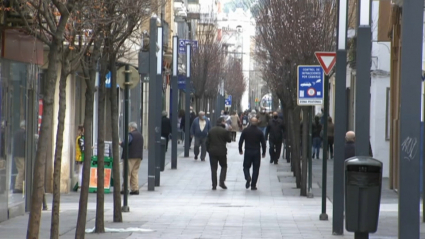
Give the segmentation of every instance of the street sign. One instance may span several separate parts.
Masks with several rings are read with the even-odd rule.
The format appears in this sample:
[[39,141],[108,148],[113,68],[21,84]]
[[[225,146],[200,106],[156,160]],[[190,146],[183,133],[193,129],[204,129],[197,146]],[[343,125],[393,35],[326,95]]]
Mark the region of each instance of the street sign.
[[178,49],[178,53],[181,54],[186,54],[186,45],[188,44],[192,44],[193,49],[199,48],[198,47],[198,41],[194,40],[180,39],[179,40]]
[[336,61],[336,53],[334,52],[315,52],[315,55],[316,57],[323,69],[325,74],[328,75],[329,75],[330,72],[335,65]]
[[[111,88],[111,73],[110,71],[106,74],[105,87],[107,88]],[[117,85],[117,89],[119,87],[118,83]]]
[[229,95],[228,96],[225,100],[225,107],[231,107],[232,103],[232,97],[233,96]]
[[322,105],[324,101],[323,93],[324,89],[324,71],[321,66],[314,66],[308,65],[310,66],[298,66],[297,73],[297,99],[298,105],[306,106],[317,105]]
[[179,75],[178,78],[178,88],[181,89],[186,89],[186,76],[184,75]]

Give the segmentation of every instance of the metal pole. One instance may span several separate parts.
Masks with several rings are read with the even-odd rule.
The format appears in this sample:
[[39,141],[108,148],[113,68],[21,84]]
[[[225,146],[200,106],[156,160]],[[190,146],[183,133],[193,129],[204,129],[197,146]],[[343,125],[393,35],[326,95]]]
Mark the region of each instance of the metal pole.
[[178,36],[174,36],[173,39],[173,63],[172,86],[172,114],[171,112],[172,120],[172,137],[171,168],[173,169],[177,169],[177,145],[178,131],[177,127],[178,115]]
[[150,65],[149,66],[149,99],[148,128],[148,191],[155,191],[155,171],[156,165],[155,161],[156,157],[156,138],[155,125],[156,117],[154,112],[156,111],[156,107],[155,100],[156,102],[156,97],[154,93],[156,88],[156,80],[157,62],[156,55],[157,47],[155,43],[157,42],[157,18],[153,16],[150,20],[150,33],[149,58]]
[[312,117],[314,109],[314,106],[310,107],[309,106],[308,123],[308,138],[307,147],[308,167],[308,191],[307,196],[308,198],[312,198],[315,196],[314,195],[312,191],[312,151],[311,153],[312,147]]
[[[371,53],[372,45],[371,41],[372,39],[370,21],[371,0],[360,0],[359,10],[360,14],[359,21],[359,25],[357,33],[357,69],[356,90],[355,94],[356,98],[355,131],[356,129],[356,156],[368,156],[369,154],[370,121],[370,91],[371,77],[370,73],[371,65]],[[363,233],[355,232],[355,238],[358,239],[368,238],[368,233]]]
[[156,164],[155,171],[155,186],[160,186],[161,158],[161,149],[162,151],[161,142],[161,124],[163,103],[162,98],[163,76],[162,77],[163,61],[163,56],[162,58],[163,52],[163,27],[157,27],[157,45],[158,49],[157,56],[156,85],[155,94],[156,98],[155,105],[156,103],[156,108],[154,112],[156,120],[155,121],[155,142],[156,140],[155,151],[156,152],[155,159]]
[[326,212],[327,184],[327,160],[328,144],[327,133],[329,105],[329,76],[325,74],[324,89],[324,109],[323,116],[325,120],[324,119],[323,136],[323,153],[322,180],[322,212],[320,215],[320,220],[328,220],[328,216]]
[[339,0],[338,9],[337,43],[335,93],[335,116],[334,123],[335,127],[334,154],[333,187],[333,203],[332,230],[334,235],[343,235],[344,231],[344,194],[335,192],[344,192],[344,162],[345,134],[347,130],[346,78],[346,64],[347,54],[346,47],[348,0]]
[[402,19],[401,72],[400,87],[401,91],[400,104],[400,153],[399,157],[400,161],[399,170],[399,205],[398,216],[399,234],[398,238],[420,238],[420,160],[419,146],[420,134],[420,112],[421,92],[420,83],[421,85],[422,65],[423,21],[423,15],[424,1],[404,1]]
[[[130,81],[129,77],[130,73],[129,65],[127,63],[125,66],[125,79],[124,100],[124,148],[123,146],[124,154],[124,162],[123,160],[124,166],[124,174],[123,172],[124,184],[123,204],[122,211],[125,212],[129,212],[128,199],[128,154],[129,136],[128,138],[129,132],[128,126],[129,124],[129,85]],[[114,87],[112,87],[113,89],[114,91]]]
[[191,86],[190,80],[191,60],[191,45],[187,43],[186,48],[186,90],[185,97],[186,95],[185,109],[186,107],[185,114],[185,150],[184,155],[185,157],[189,157],[190,139],[190,116]]

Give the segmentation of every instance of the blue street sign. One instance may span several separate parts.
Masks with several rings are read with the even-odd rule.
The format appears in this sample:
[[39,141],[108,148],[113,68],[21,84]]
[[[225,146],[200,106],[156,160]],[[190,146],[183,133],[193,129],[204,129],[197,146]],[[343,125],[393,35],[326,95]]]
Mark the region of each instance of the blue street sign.
[[179,38],[178,53],[181,54],[186,54],[186,44],[192,44],[193,48],[194,49],[198,48],[198,41],[194,40],[180,39]]
[[[106,74],[105,87],[107,88],[111,88],[111,73],[110,71]],[[119,88],[119,86],[117,83],[117,88]]]
[[232,97],[233,96],[229,95],[228,96],[225,100],[225,107],[231,107],[232,103]]
[[302,106],[313,105],[322,105],[324,101],[323,93],[324,91],[324,74],[323,70],[321,66],[298,66],[298,78],[297,76],[298,82],[297,87],[298,87],[297,91],[298,105],[304,105]]
[[179,75],[178,78],[178,88],[181,89],[186,89],[186,76],[183,75]]

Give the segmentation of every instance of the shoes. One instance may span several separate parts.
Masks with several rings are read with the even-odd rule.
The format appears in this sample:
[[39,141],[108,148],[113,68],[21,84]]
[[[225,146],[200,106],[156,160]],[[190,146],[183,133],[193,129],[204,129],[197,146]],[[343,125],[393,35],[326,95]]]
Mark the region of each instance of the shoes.
[[274,164],[277,165],[278,163],[278,161],[275,161]]
[[201,161],[205,161],[205,159],[201,159]]
[[270,159],[270,164],[273,163],[273,159]]
[[13,193],[20,194],[24,193],[23,192],[23,191],[19,189],[15,189],[14,188]]
[[227,187],[224,183],[220,183],[220,185],[219,186],[223,189],[227,189]]
[[198,158],[199,157],[195,156],[194,159],[197,160]]
[[132,191],[128,194],[133,195],[139,195],[139,190],[135,190],[133,191]]
[[216,186],[214,186],[213,185],[212,190],[216,190]]
[[253,191],[257,190],[257,187],[251,187],[251,191],[252,189]]
[[247,190],[250,186],[251,179],[250,179],[246,181],[246,188]]

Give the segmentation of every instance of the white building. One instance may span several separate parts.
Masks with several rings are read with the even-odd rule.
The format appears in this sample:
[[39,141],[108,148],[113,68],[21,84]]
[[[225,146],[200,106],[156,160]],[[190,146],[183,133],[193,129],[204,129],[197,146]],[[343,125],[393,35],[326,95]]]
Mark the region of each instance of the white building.
[[[246,80],[247,86],[249,85],[250,67],[252,59],[251,50],[251,38],[255,36],[255,25],[249,10],[244,11],[241,7],[227,13],[222,12],[219,6],[218,17],[219,36],[221,33],[221,38],[223,46],[227,47],[228,54],[233,54],[234,57],[242,60],[243,73]],[[249,101],[248,86],[242,97],[241,106],[243,110],[248,109]]]

